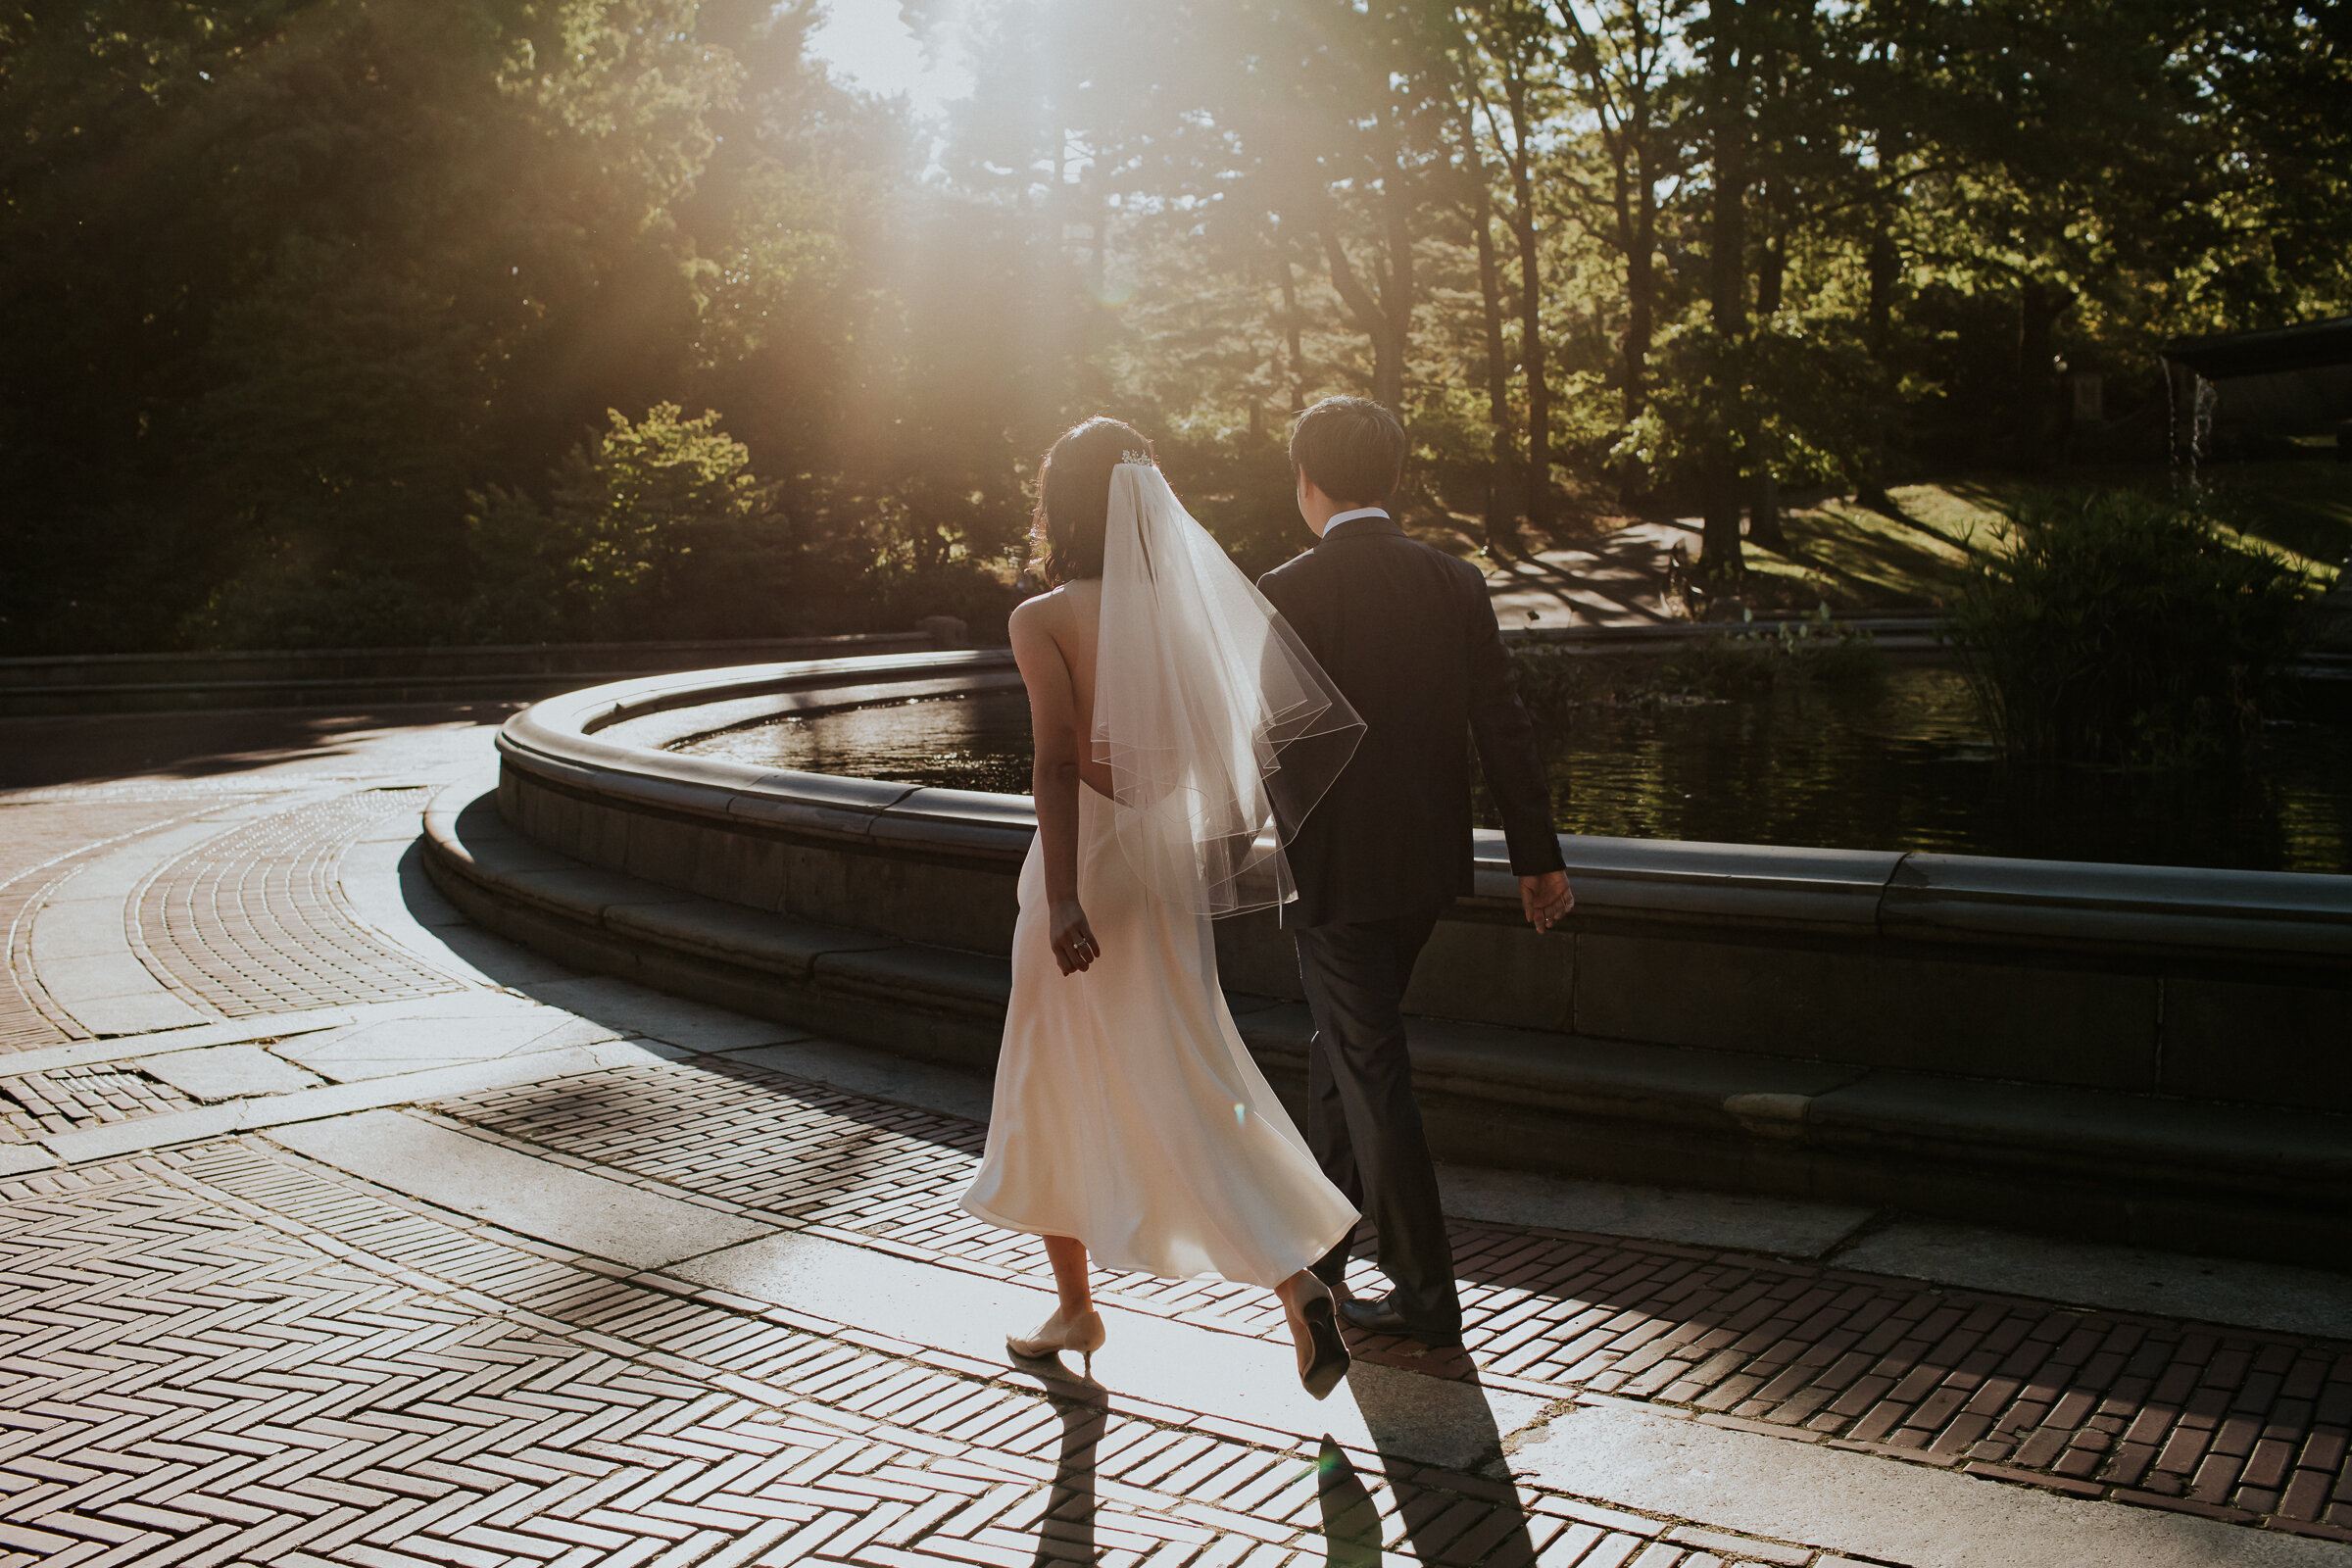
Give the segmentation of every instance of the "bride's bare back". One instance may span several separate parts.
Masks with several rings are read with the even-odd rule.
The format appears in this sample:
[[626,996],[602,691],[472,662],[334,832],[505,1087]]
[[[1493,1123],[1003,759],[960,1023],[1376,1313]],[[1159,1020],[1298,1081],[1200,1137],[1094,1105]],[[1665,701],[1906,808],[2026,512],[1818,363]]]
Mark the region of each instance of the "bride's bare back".
[[1107,798],[1113,792],[1109,765],[1095,759],[1091,742],[1102,588],[1100,579],[1080,579],[1031,599],[1016,608],[1010,619],[1011,644],[1028,691],[1038,767],[1032,787],[1043,805],[1048,756],[1059,766],[1065,760],[1076,763],[1077,779]]

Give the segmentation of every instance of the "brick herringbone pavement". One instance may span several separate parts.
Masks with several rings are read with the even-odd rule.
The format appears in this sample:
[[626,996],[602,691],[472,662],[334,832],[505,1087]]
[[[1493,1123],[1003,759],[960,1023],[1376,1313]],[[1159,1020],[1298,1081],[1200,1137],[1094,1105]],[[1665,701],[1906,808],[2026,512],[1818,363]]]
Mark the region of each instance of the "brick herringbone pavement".
[[183,788],[130,790],[117,786],[0,794],[0,943],[8,958],[0,967],[0,1053],[51,1045],[87,1035],[47,1003],[30,963],[29,917],[48,891],[91,856],[143,831],[198,811],[219,801],[220,791],[191,792]]
[[1003,1369],[784,1315],[734,1310],[402,1203],[258,1144],[233,1143],[0,1184],[0,1565],[346,1564],[367,1568],[791,1563],[1022,1565],[1064,1558],[1120,1565],[1379,1561],[1381,1552],[1456,1565],[1701,1568],[1732,1561],[1813,1562],[1810,1548],[1752,1541],[1364,1453],[1205,1430],[1008,1380]]
[[[422,1207],[250,1140],[0,1182],[0,1564],[580,1564],[1162,1562],[1378,1562],[1384,1552],[1456,1567],[1702,1568],[1723,1561],[1813,1562],[1809,1547],[1730,1538],[1580,1500],[1158,1408],[641,1275]],[[2123,1313],[2092,1312],[1754,1257],[1523,1227],[1456,1222],[1470,1351],[1485,1382],[1547,1398],[1595,1394],[1675,1406],[1695,1419],[2123,1500],[2352,1541],[2352,1347]],[[439,1108],[479,1137],[940,1267],[1034,1283],[1043,1266],[1033,1241],[988,1230],[954,1207],[981,1145],[979,1126],[708,1057],[469,1096]],[[151,971],[206,1009],[232,1016],[453,989],[351,917],[334,883],[339,856],[366,827],[416,808],[416,791],[349,789],[234,828],[157,869],[125,922]],[[46,793],[0,812],[40,839],[0,847],[0,904],[15,983],[0,998],[0,1051],[74,1037],[24,965],[24,908],[82,857],[230,792],[177,784]],[[175,1108],[185,1098],[120,1064],[0,1079],[0,1140]],[[1103,1295],[1126,1308],[1274,1338],[1281,1332],[1264,1293],[1222,1283],[1117,1277]],[[1421,1357],[1416,1370],[1466,1375],[1470,1358]]]
[[426,967],[368,931],[346,911],[334,886],[334,869],[347,845],[366,828],[389,816],[416,816],[429,791],[419,788],[361,789],[256,820],[196,848],[158,871],[138,901],[137,931],[152,972],[203,1007],[233,1017],[357,1002],[396,1001],[454,991],[459,982]]
[[[2352,1345],[2118,1312],[2092,1312],[1984,1293],[1660,1244],[1453,1220],[1457,1274],[1464,1280],[1465,1345],[1485,1382],[1555,1398],[1578,1391],[1627,1396],[1692,1409],[1720,1424],[2099,1496],[2352,1541]],[[1043,1276],[1035,1242],[987,1227],[955,1207],[984,1139],[977,1123],[877,1102],[740,1063],[631,1067],[464,1098],[439,1108],[493,1134],[761,1212],[797,1217],[822,1233],[986,1274]],[[1281,1337],[1280,1321],[1265,1293],[1217,1281],[1114,1276],[1102,1295],[1126,1307]],[[1360,1290],[1382,1288],[1361,1261]]]

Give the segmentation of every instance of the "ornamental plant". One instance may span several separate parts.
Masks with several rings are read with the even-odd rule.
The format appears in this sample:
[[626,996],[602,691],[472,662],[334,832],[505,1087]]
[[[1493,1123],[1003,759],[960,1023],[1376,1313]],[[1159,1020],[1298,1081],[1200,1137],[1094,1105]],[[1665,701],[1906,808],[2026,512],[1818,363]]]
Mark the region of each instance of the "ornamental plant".
[[2001,544],[1977,562],[1953,612],[1953,637],[1963,654],[1970,683],[2002,752],[2019,760],[2167,766],[2228,760],[2254,741],[2295,653],[2305,581],[2286,560],[2229,529],[2204,498],[2115,491],[2031,494],[2010,511]]

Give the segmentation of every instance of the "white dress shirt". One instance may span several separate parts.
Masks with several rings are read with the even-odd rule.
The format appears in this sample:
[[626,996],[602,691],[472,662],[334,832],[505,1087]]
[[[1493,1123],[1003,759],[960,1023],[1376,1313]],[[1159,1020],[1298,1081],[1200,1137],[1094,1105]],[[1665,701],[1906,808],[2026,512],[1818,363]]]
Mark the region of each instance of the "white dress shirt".
[[1335,514],[1327,521],[1321,537],[1327,539],[1340,527],[1357,519],[1368,517],[1388,518],[1390,514],[1384,507],[1366,507],[1351,510]]

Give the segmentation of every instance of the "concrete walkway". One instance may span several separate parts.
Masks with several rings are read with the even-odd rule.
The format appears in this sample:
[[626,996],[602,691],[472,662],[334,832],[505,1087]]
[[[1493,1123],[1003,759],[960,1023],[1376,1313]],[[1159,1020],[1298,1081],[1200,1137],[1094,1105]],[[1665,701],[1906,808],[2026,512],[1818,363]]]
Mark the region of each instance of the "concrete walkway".
[[[983,1230],[953,1208],[981,1138],[986,1083],[567,970],[466,927],[417,872],[415,814],[433,788],[487,775],[489,714],[421,712],[239,721],[232,755],[186,755],[124,770],[129,720],[0,728],[0,750],[63,782],[0,794],[0,1308],[10,1336],[0,1412],[0,1563],[600,1564],[1157,1562],[1544,1564],[2352,1564],[2352,1279],[1865,1218],[1842,1208],[1450,1170],[1445,1177],[1476,1330],[1467,1356],[1368,1342],[1349,1384],[1321,1405],[1298,1395],[1269,1300],[1219,1282],[1102,1278],[1112,1334],[1093,1372],[1008,1361],[1001,1341],[1051,1310],[1035,1243]],[[2129,1486],[2114,1464],[2146,1447]]]
[[1623,524],[1587,547],[1543,551],[1527,563],[1508,563],[1488,571],[1487,579],[1499,623],[1507,630],[1558,630],[1570,627],[1612,627],[1665,625],[1679,618],[1665,599],[1670,553],[1679,543],[1691,562],[1699,558],[1701,530],[1696,518]]

